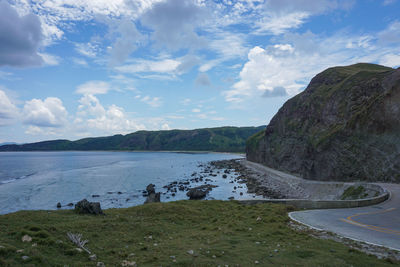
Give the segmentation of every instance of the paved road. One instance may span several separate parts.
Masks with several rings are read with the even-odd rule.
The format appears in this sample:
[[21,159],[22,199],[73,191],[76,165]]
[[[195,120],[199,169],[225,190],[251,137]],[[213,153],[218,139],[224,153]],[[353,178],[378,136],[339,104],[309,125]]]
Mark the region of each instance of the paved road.
[[400,250],[400,184],[388,184],[378,183],[391,193],[389,200],[377,205],[367,207],[346,209],[312,210],[291,212],[290,215],[293,219],[318,229],[333,232],[342,236],[391,248],[396,250]]

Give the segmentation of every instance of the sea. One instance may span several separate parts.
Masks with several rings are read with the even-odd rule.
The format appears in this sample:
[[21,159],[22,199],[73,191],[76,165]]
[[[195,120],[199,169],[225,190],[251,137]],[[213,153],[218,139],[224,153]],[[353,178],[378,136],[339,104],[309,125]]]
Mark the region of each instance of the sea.
[[[200,173],[209,162],[217,160],[238,159],[243,157],[241,155],[220,153],[183,153],[161,152],[73,152],[0,152],[0,214],[4,214],[24,210],[55,210],[58,202],[60,202],[63,210],[73,208],[73,204],[85,198],[90,201],[100,202],[103,209],[114,208],[124,208],[143,204],[145,200],[143,192],[148,184],[155,184],[157,192],[161,192],[161,201],[163,202],[187,199],[186,191],[178,191],[173,194],[163,187],[173,182],[183,182]],[[228,200],[229,198],[242,199],[254,198],[254,194],[248,194],[246,184],[239,184],[234,180],[239,175],[231,170],[225,179],[223,170],[222,170],[209,177],[205,174],[209,184],[217,186],[207,195],[206,199]],[[194,187],[204,184],[204,181],[192,182],[188,187]]]

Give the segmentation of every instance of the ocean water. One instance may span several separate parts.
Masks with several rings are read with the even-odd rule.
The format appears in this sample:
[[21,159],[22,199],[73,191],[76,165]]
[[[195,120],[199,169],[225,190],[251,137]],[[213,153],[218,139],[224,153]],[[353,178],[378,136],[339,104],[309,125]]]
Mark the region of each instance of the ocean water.
[[[200,166],[214,160],[235,159],[242,157],[238,155],[213,153],[200,153],[138,152],[1,152],[0,157],[0,214],[8,213],[20,210],[47,209],[56,209],[56,205],[59,201],[66,208],[68,203],[74,203],[86,197],[89,201],[99,201],[103,209],[112,208],[128,207],[143,204],[145,197],[141,194],[149,183],[156,184],[156,192],[161,192],[161,202],[188,199],[185,191],[178,191],[174,197],[162,187],[174,181],[184,181],[190,179],[193,173],[202,171]],[[247,194],[247,187],[243,184],[238,184],[232,180],[237,174],[231,172],[226,180],[222,178],[223,172],[214,177],[210,176],[209,184],[218,185],[208,194],[207,199],[218,199],[225,200],[232,196],[236,199],[255,197],[251,194]],[[205,183],[201,182],[191,184],[190,188]]]

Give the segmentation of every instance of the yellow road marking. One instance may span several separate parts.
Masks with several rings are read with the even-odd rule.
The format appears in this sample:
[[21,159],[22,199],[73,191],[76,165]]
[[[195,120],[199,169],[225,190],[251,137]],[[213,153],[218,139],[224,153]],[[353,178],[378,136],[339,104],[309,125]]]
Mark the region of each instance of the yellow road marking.
[[353,215],[349,216],[345,219],[341,219],[342,221],[358,226],[369,229],[375,231],[391,234],[398,235],[400,235],[400,231],[382,227],[371,225],[366,224],[353,220],[354,217],[365,215],[371,215],[384,213],[392,211],[396,209],[397,208],[391,208],[383,211],[371,212],[360,213]]

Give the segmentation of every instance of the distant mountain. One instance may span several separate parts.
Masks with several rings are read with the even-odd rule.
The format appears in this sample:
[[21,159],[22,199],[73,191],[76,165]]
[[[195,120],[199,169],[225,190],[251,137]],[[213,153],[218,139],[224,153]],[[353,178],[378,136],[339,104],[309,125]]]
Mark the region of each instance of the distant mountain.
[[190,130],[143,131],[140,131],[125,135],[117,135],[105,137],[90,138],[86,138],[75,141],[63,140],[55,140],[19,145],[6,145],[0,146],[0,151],[57,151],[76,150],[80,151],[99,150],[128,150],[151,151],[205,151],[228,152],[244,152],[247,138],[265,128],[265,125],[258,127],[227,127],[209,128]]
[[12,142],[2,142],[4,143],[0,143],[0,146],[7,145],[13,145],[18,143]]
[[298,174],[305,178],[321,180],[359,180],[400,182],[400,70],[372,64],[357,64],[349,66],[330,68],[315,76],[305,90],[287,101],[273,118],[265,131],[255,135],[248,140],[247,155],[249,160],[262,163],[270,167]]

